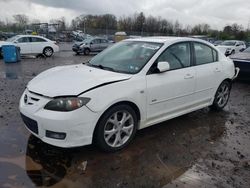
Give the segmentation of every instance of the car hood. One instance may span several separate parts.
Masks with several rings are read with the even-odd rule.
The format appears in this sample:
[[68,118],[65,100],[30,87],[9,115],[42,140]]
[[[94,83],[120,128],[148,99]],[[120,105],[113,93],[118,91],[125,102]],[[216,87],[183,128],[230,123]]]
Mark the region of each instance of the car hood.
[[46,71],[40,74],[33,79],[28,83],[27,88],[29,91],[49,97],[68,96],[77,96],[82,93],[101,86],[115,82],[126,80],[132,77],[132,75],[113,72],[92,67],[81,64],[82,65],[78,65],[62,66],[53,68]]
[[241,60],[245,60],[250,61],[250,53],[248,52],[241,52],[236,54],[235,54],[230,57],[231,59],[236,60],[236,59]]

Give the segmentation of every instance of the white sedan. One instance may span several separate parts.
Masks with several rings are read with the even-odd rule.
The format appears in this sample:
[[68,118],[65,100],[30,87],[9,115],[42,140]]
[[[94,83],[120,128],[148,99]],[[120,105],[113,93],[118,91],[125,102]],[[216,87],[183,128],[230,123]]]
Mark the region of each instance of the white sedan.
[[232,55],[236,53],[240,52],[246,49],[246,46],[244,42],[242,41],[230,40],[226,40],[228,41],[225,41],[218,45],[217,48],[223,53],[227,56]]
[[18,35],[11,38],[10,38],[6,41],[0,42],[0,48],[4,45],[14,45],[20,47],[21,53],[22,55],[31,54],[43,54],[48,57],[50,57],[52,56],[54,52],[58,52],[59,50],[59,48],[55,41],[52,41],[46,38],[41,36],[29,35]]
[[229,98],[232,81],[237,76],[239,69],[234,67],[233,62],[227,58],[209,43],[197,39],[168,37],[148,37],[150,38],[130,39],[118,43],[102,52],[85,64],[55,67],[42,73],[29,82],[20,100],[20,111],[24,122],[30,132],[45,142],[60,147],[73,147],[87,145],[94,142],[104,151],[115,151],[123,148],[128,145],[135,135],[137,130],[147,127],[202,108],[210,106],[218,110],[223,109]]

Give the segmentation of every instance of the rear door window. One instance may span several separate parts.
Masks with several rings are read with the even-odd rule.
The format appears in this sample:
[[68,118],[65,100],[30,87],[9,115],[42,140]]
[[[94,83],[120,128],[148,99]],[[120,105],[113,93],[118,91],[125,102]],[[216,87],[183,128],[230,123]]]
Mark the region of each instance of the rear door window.
[[217,52],[210,47],[204,44],[195,42],[194,44],[195,58],[196,65],[200,65],[210,63],[217,61]]
[[31,42],[48,42],[46,40],[38,37],[31,37]]
[[108,43],[108,41],[104,39],[101,39],[101,43]]

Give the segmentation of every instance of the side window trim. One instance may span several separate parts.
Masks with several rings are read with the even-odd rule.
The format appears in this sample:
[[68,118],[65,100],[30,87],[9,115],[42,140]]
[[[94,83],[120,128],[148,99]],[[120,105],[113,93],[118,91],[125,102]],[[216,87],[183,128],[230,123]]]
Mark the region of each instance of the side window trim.
[[169,70],[166,72],[173,71],[181,69],[189,68],[196,65],[194,64],[193,60],[195,59],[194,57],[194,53],[192,49],[192,41],[180,41],[182,42],[177,42],[169,46],[162,52],[151,66],[147,72],[146,76],[147,75],[154,74],[156,73],[153,73],[150,71],[153,66],[153,65],[157,63],[160,56],[165,53],[168,49],[175,45],[184,43],[188,43],[190,48],[190,66],[186,67],[184,67],[176,69]]

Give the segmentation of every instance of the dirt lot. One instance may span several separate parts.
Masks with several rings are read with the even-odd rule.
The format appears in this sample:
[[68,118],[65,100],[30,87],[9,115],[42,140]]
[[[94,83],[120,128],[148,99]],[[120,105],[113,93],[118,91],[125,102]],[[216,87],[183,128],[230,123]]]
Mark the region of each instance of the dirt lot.
[[134,141],[125,150],[112,154],[102,153],[92,146],[70,149],[60,149],[43,143],[29,134],[21,120],[18,109],[19,99],[28,81],[44,70],[55,66],[69,64],[77,64],[87,60],[93,56],[75,56],[71,51],[58,53],[53,58],[41,59],[25,59],[16,64],[4,64],[0,59],[0,162],[0,187],[6,188],[13,187],[34,187],[38,186],[51,187],[91,187],[95,188],[102,187],[190,187],[249,187],[250,181],[250,84],[237,82],[233,86],[229,104],[224,111],[218,112],[211,111],[207,108],[160,124],[143,130],[139,131]]

